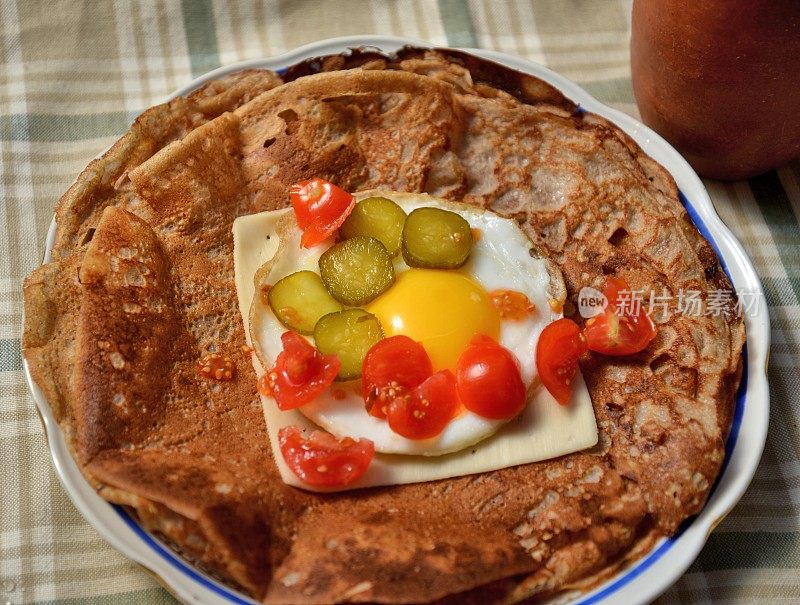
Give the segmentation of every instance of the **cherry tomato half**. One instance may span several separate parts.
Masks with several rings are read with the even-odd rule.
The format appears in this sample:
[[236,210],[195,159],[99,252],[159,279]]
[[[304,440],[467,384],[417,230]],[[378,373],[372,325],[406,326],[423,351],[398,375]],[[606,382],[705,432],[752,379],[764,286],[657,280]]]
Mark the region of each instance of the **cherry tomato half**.
[[362,368],[362,391],[369,413],[378,418],[386,418],[386,405],[397,397],[408,393],[432,375],[433,371],[429,356],[421,344],[404,335],[398,335],[383,339],[371,347],[365,356]]
[[607,310],[615,309],[619,300],[621,291],[629,291],[630,289],[628,284],[623,278],[611,276],[606,278],[602,292],[608,302]]
[[621,278],[613,277],[607,279],[602,292],[608,300],[608,304],[603,314],[587,320],[584,331],[589,349],[606,355],[619,356],[634,354],[641,351],[652,341],[656,334],[656,327],[641,304],[621,304],[620,297],[622,292],[630,291],[628,284]]
[[459,403],[455,377],[450,370],[442,370],[429,377],[409,393],[395,398],[386,407],[386,414],[389,426],[396,433],[406,438],[416,440],[432,438],[441,433],[459,408]]
[[487,336],[478,334],[470,343],[458,359],[456,367],[457,390],[461,401],[467,409],[481,416],[491,419],[509,419],[518,414],[523,408],[526,402],[526,390],[516,360],[511,352]]
[[258,381],[258,391],[264,395],[274,397],[280,410],[286,410],[296,408],[312,401],[330,385],[338,374],[341,363],[335,355],[323,355],[306,340],[295,332],[288,331],[282,334],[283,351],[277,357],[275,366],[264,374]]
[[301,247],[309,248],[323,241],[334,233],[343,223],[355,205],[355,198],[349,193],[329,182],[319,178],[315,178],[292,185],[290,189],[290,197],[298,224],[303,233],[301,240]]
[[278,438],[281,453],[288,466],[297,477],[306,483],[318,487],[340,487],[348,485],[364,474],[373,458],[375,451],[373,442],[363,438],[357,440],[347,437],[339,441],[330,434],[323,431],[316,430],[311,433],[308,438],[304,438],[301,430],[295,426],[288,426],[279,430]]
[[561,405],[569,404],[572,392],[571,383],[578,369],[577,360],[587,349],[586,340],[577,324],[570,319],[562,318],[546,326],[539,338],[536,350],[536,364],[540,379],[545,387]]

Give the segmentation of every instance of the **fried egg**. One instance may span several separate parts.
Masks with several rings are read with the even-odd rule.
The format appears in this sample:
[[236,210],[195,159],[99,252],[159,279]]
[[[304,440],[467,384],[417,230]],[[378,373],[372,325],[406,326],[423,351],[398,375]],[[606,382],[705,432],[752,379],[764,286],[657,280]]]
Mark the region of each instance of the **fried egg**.
[[[379,319],[386,336],[405,335],[421,343],[430,356],[434,370],[455,369],[456,361],[474,336],[485,333],[511,351],[518,363],[522,379],[528,389],[528,400],[533,399],[541,388],[537,379],[535,355],[538,338],[545,326],[560,317],[564,299],[564,287],[560,274],[548,260],[537,254],[530,240],[515,221],[477,207],[444,201],[423,194],[381,193],[401,206],[407,214],[419,207],[435,207],[459,213],[473,229],[473,247],[468,261],[457,270],[423,269],[407,267],[400,254],[394,259],[396,280],[391,287],[364,307]],[[491,420],[464,409],[435,438],[413,441],[393,432],[386,421],[368,415],[361,392],[360,381],[335,382],[312,402],[300,408],[303,415],[316,425],[339,437],[366,438],[373,441],[377,452],[390,454],[437,456],[465,449],[491,436],[508,421]],[[309,249],[300,248],[300,234],[291,212],[282,212],[273,236],[280,241],[274,255],[257,273],[256,284],[273,284],[286,275],[303,270],[318,272],[319,256],[335,243],[333,238]],[[287,330],[260,297],[256,295],[250,313],[250,333],[252,344],[265,367],[271,367],[282,349],[280,335]],[[491,292],[509,290],[524,294],[532,304],[532,311],[521,319],[504,319],[492,301]],[[369,194],[363,193],[355,196],[361,200]]]

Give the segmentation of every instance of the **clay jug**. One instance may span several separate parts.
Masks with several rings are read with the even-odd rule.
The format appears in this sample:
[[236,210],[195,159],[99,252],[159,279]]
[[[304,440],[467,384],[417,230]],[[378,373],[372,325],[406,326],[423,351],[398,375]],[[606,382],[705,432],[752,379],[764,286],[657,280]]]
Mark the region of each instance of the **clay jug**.
[[800,156],[800,0],[633,0],[631,59],[633,88],[643,121],[671,142],[701,175],[721,179],[738,179],[765,172]]

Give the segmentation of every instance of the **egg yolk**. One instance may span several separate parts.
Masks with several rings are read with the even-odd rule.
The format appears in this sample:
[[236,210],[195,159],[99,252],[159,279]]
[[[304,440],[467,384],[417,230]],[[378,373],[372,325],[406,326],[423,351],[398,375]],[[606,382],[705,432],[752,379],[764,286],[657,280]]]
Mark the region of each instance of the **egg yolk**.
[[390,289],[367,306],[367,310],[375,315],[380,321],[386,336],[405,335],[423,344],[431,359],[434,371],[447,368],[454,369],[458,358],[473,337],[481,332],[498,341],[500,329],[500,317],[485,289],[469,276],[458,272],[427,269],[411,269],[398,275],[396,282]]

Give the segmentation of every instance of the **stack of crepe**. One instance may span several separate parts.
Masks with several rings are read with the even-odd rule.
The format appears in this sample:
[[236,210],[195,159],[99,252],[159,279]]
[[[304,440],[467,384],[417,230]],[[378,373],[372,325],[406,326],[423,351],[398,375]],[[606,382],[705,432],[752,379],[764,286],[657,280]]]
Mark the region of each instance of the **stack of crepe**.
[[[32,373],[56,415],[82,471],[106,500],[128,506],[144,526],[157,533],[202,569],[269,603],[397,602],[515,602],[590,587],[642,553],[701,508],[720,469],[740,373],[744,327],[730,304],[721,314],[658,316],[658,336],[645,351],[628,358],[593,357],[581,365],[594,405],[601,440],[595,448],[552,460],[448,480],[325,495],[294,489],[280,480],[269,445],[237,304],[234,282],[231,225],[236,216],[287,206],[289,184],[319,176],[352,191],[376,188],[427,193],[482,206],[527,223],[564,274],[570,314],[581,286],[599,286],[608,275],[622,276],[634,290],[674,294],[680,290],[731,290],[716,254],[688,219],[671,176],[613,124],[581,109],[543,81],[459,52],[406,48],[392,57],[364,50],[308,61],[279,75],[252,69],[207,84],[191,95],[147,110],[104,156],[91,162],[56,206],[57,233],[51,260],[26,279],[24,352]],[[196,360],[214,350],[233,357],[238,375],[233,382],[208,381],[196,374]]]

